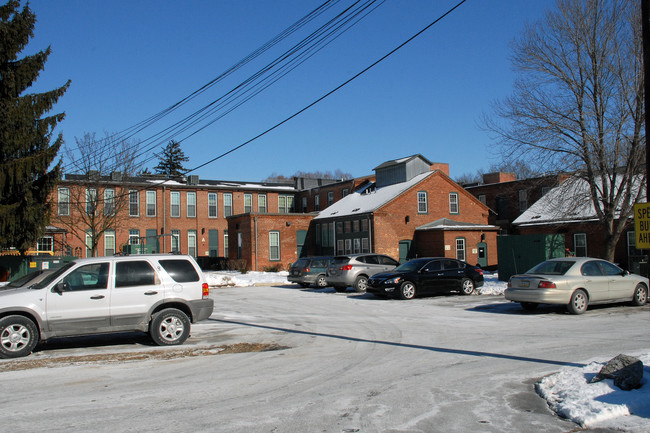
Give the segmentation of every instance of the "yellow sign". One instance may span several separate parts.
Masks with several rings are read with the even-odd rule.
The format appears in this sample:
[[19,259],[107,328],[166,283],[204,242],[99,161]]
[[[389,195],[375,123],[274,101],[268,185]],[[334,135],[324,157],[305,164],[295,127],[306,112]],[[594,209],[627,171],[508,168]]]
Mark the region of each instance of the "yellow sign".
[[650,249],[650,203],[641,203],[635,204],[634,209],[635,236],[637,249]]

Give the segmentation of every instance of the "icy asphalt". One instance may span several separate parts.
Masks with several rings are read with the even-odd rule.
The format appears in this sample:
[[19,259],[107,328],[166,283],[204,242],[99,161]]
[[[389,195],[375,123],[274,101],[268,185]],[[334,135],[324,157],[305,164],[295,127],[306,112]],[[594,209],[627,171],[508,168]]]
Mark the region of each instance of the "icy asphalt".
[[[44,346],[26,360],[45,362],[36,368],[0,372],[3,394],[0,413],[1,425],[13,432],[283,432],[560,432],[583,431],[577,424],[557,417],[534,391],[534,382],[567,366],[583,366],[591,360],[650,349],[650,307],[636,308],[624,305],[596,307],[581,316],[567,315],[562,308],[543,308],[531,314],[497,296],[442,296],[405,301],[381,300],[365,294],[337,294],[331,289],[303,290],[294,285],[214,288],[215,311],[209,320],[193,326],[192,336],[184,346],[169,349],[149,346],[146,338],[135,336],[100,338],[67,339]],[[268,343],[275,351],[217,354],[216,348],[237,343]],[[129,359],[126,354],[153,352],[169,353],[169,359]],[[180,350],[207,349],[207,355],[185,357]],[[624,431],[650,431],[650,419],[647,423]],[[619,431],[611,427],[591,431]],[[17,361],[3,360],[0,367]],[[109,354],[114,358],[97,357]]]

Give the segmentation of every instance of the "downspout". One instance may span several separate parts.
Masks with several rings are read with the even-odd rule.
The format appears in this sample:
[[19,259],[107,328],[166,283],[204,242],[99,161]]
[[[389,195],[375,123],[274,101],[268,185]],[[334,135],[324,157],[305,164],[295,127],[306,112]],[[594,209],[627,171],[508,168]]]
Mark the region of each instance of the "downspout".
[[368,218],[369,218],[369,225],[368,223],[369,229],[369,252],[376,252],[374,251],[373,240],[373,234],[374,218],[373,213],[371,213]]
[[258,228],[258,224],[257,226],[258,221],[258,217],[256,215],[254,218],[254,240],[253,238],[254,246],[254,252],[255,256],[254,265],[254,270],[257,271],[258,269],[258,246],[257,242]]

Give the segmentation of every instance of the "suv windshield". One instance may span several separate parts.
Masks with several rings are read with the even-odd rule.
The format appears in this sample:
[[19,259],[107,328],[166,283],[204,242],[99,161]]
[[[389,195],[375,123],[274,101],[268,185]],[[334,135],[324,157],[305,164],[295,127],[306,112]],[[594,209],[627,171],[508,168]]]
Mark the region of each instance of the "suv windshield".
[[59,268],[39,282],[31,287],[35,289],[40,289],[44,288],[76,264],[76,262],[72,261]]

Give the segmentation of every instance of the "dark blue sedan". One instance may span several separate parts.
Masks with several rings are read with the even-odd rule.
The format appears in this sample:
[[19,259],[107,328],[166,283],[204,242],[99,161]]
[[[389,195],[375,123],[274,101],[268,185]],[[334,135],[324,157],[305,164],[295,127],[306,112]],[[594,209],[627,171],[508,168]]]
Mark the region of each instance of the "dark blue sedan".
[[476,288],[482,286],[484,281],[482,269],[462,261],[448,258],[419,258],[408,261],[389,272],[374,275],[368,281],[367,291],[381,297],[392,297],[404,299],[411,299],[416,296],[437,294],[457,291],[464,295],[471,295]]

